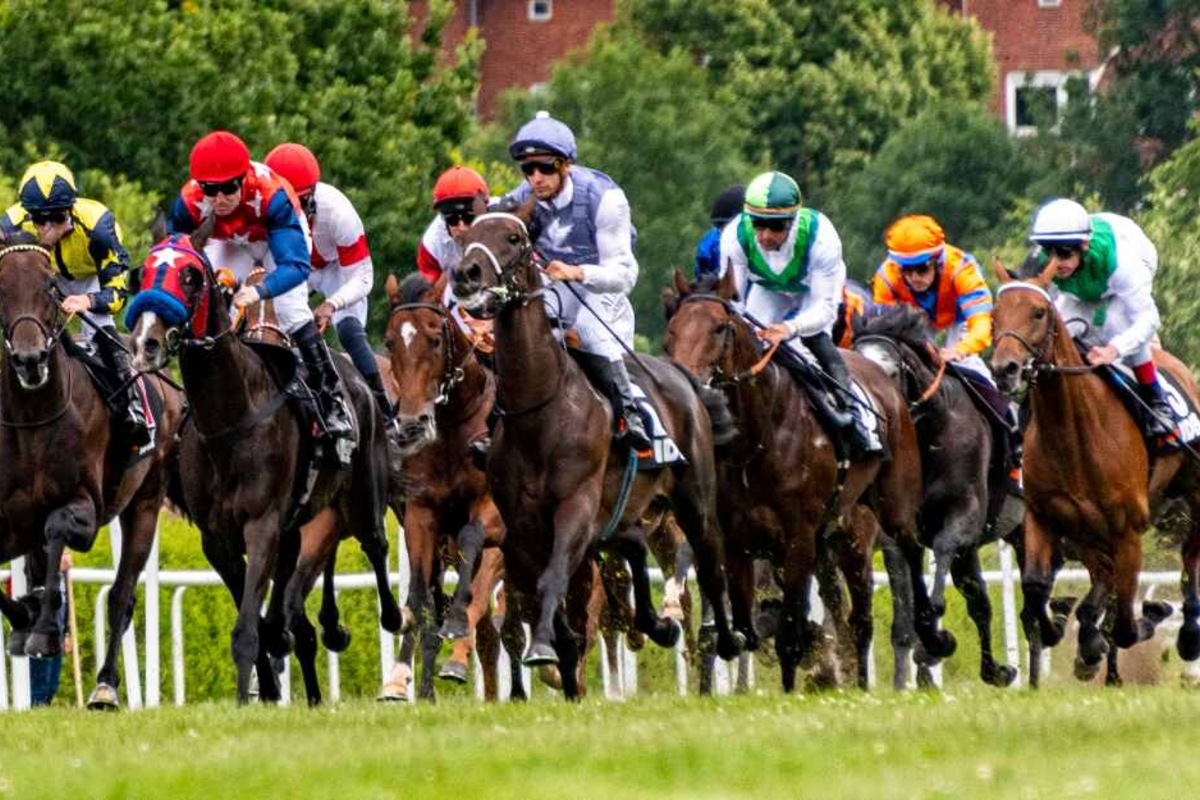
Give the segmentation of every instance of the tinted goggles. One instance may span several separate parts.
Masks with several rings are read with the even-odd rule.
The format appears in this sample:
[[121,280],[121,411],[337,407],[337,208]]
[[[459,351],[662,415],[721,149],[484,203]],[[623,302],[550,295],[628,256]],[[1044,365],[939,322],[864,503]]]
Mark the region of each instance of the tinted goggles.
[[244,179],[240,176],[224,181],[216,182],[202,181],[198,182],[203,194],[208,197],[216,197],[218,194],[227,196],[235,194],[241,189]]

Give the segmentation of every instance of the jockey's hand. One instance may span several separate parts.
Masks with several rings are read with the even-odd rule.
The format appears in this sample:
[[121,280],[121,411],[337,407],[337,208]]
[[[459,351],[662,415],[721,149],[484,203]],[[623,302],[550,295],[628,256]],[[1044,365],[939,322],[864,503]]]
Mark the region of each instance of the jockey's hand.
[[1095,365],[1112,364],[1119,356],[1119,351],[1114,347],[1110,345],[1092,347],[1088,352],[1087,359],[1090,364]]
[[37,232],[38,240],[41,246],[49,248],[53,248],[59,241],[73,230],[73,221],[69,218],[60,223],[50,223],[43,225],[37,226]]
[[584,273],[582,268],[578,266],[566,264],[560,260],[555,259],[546,264],[544,268],[545,274],[553,280],[559,280],[569,282],[581,282],[584,278]]
[[240,309],[256,304],[262,299],[256,287],[242,285],[233,296],[233,307]]
[[327,301],[323,301],[313,312],[315,321],[319,329],[323,334],[330,323],[335,310],[332,304]]
[[940,356],[943,361],[954,363],[963,360],[965,356],[959,351],[953,348],[942,348],[940,351]]
[[778,323],[762,329],[757,332],[758,337],[765,342],[773,346],[778,345],[792,338],[794,334],[791,328],[785,323]]
[[91,310],[91,298],[86,294],[79,294],[66,296],[61,303],[61,307],[63,311],[69,314],[76,314],[86,312]]

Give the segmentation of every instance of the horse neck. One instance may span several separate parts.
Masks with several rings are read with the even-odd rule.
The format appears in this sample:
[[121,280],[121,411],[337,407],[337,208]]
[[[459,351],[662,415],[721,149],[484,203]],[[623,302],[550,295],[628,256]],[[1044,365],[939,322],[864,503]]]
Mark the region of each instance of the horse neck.
[[439,426],[454,427],[479,411],[486,403],[486,395],[489,391],[489,376],[487,371],[471,353],[461,365],[464,378],[450,391],[446,404],[438,409],[437,417]]
[[[1095,436],[1105,436],[1103,419],[1109,418],[1109,412],[1125,414],[1115,393],[1106,387],[1102,378],[1094,373],[1046,372],[1038,374],[1030,392],[1030,401],[1034,420],[1056,433],[1053,437],[1047,437],[1047,443],[1062,445],[1071,452],[1086,452],[1089,448],[1083,443]],[[1051,309],[1056,329],[1055,337],[1046,354],[1046,359],[1055,366],[1077,369],[1087,366],[1056,310]]]
[[494,334],[495,343],[494,358],[497,385],[497,401],[505,410],[516,411],[534,406],[546,399],[547,385],[554,387],[560,382],[566,366],[563,346],[555,339],[542,298],[506,307],[495,319]]
[[[749,436],[760,442],[771,437],[775,428],[771,418],[781,378],[789,377],[782,374],[785,369],[772,361],[756,375],[739,379],[731,398],[731,411],[738,419],[740,425]],[[733,374],[745,374],[762,356],[753,345],[753,334],[745,321],[737,321],[735,327],[732,342],[733,350],[730,369]]]

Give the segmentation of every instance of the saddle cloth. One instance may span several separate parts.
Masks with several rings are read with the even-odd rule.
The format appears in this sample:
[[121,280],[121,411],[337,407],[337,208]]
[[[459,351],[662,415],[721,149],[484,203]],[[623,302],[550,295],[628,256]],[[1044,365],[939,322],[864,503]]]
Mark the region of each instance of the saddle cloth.
[[[118,415],[124,413],[123,397],[127,396],[123,378],[116,373],[100,357],[95,347],[91,343],[81,344],[68,336],[63,336],[63,345],[69,355],[83,365],[112,417],[114,436],[120,437],[125,432]],[[122,449],[129,449],[131,453],[130,464],[134,463],[155,450],[155,435],[163,410],[163,399],[152,383],[147,381],[143,375],[139,375],[134,379],[142,410],[151,434],[150,442],[135,452],[121,441]]]
[[856,430],[851,442],[842,442],[841,435],[829,416],[833,393],[843,391],[821,372],[816,357],[797,340],[793,340],[790,347],[780,347],[773,359],[786,369],[808,394],[815,414],[837,448],[839,460],[878,456],[889,457],[882,438],[881,424],[882,414],[873,396],[856,379],[851,379],[849,388],[854,397],[841,403],[852,413]]
[[[1200,438],[1200,413],[1174,375],[1163,369],[1158,369],[1159,380],[1178,428],[1183,443],[1191,444]],[[1137,382],[1132,370],[1123,364],[1114,364],[1101,371],[1137,422],[1145,438],[1150,442],[1150,437],[1146,435],[1148,424],[1148,414],[1136,392]]]

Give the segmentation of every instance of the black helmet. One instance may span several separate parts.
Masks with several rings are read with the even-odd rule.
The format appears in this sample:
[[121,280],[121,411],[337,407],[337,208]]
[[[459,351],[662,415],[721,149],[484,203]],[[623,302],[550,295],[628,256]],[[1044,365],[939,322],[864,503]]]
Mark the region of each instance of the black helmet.
[[718,227],[722,227],[734,217],[741,212],[744,203],[745,185],[738,184],[727,187],[718,195],[711,206],[710,217],[712,224]]

